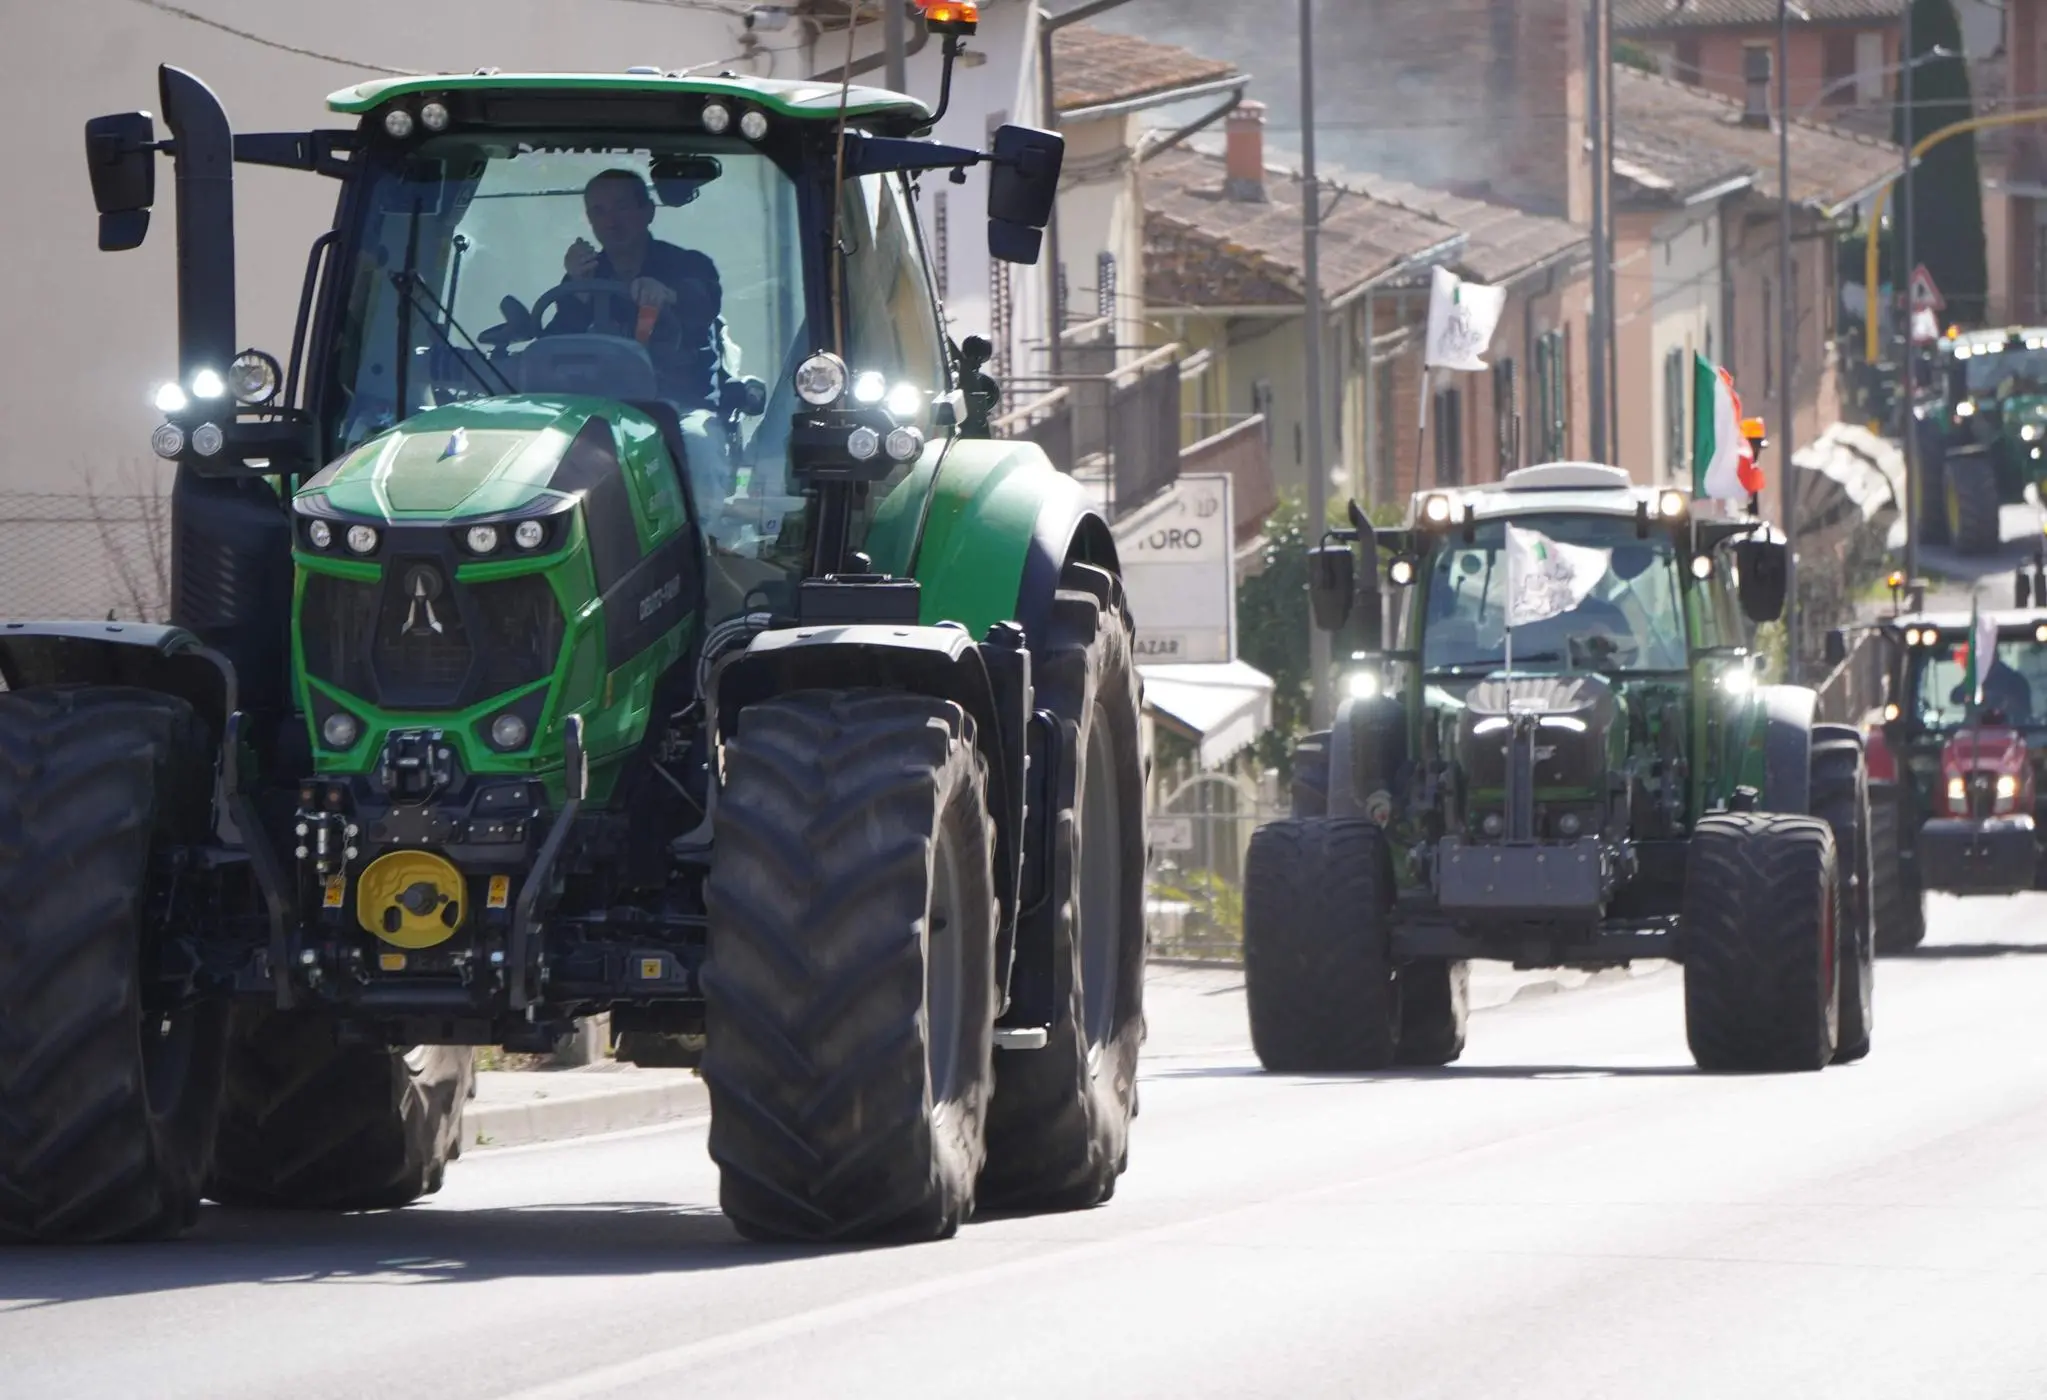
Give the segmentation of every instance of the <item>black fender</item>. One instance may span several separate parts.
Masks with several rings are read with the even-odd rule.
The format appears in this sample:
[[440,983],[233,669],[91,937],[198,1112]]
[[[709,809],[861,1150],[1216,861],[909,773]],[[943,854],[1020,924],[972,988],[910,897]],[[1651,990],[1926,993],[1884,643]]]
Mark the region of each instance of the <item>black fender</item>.
[[1057,590],[1067,564],[1076,562],[1097,565],[1120,579],[1120,562],[1112,533],[1105,519],[1078,491],[1052,493],[1039,510],[1027,550],[1019,586],[1015,615],[1034,649],[1044,643]]
[[976,643],[962,627],[856,624],[773,629],[756,635],[748,649],[723,668],[715,688],[719,737],[730,737],[744,708],[795,690],[865,687],[898,690],[956,702],[974,719],[976,742],[987,761],[990,805],[995,817],[996,885],[1001,914],[996,963],[1006,996],[1021,898],[1026,764],[1029,725],[1030,667],[1020,628],[998,623],[985,643]]
[[22,621],[0,623],[0,678],[10,690],[59,685],[114,685],[152,690],[185,700],[205,720],[217,743],[240,704],[238,680],[232,662],[184,628],[168,625],[118,622]]
[[1817,692],[1801,686],[1779,685],[1760,688],[1757,693],[1764,726],[1765,786],[1757,804],[1759,810],[1804,814],[1811,812],[1811,788],[1810,775],[1812,734],[1817,712]]

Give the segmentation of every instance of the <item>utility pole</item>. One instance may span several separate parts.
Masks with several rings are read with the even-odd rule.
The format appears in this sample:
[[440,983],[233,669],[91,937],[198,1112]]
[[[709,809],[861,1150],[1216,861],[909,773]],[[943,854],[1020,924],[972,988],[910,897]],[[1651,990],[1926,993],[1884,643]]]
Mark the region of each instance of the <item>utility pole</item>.
[[[1323,389],[1324,312],[1319,273],[1320,193],[1316,170],[1313,27],[1312,0],[1298,0],[1302,116],[1302,195],[1305,364],[1305,435],[1307,506],[1306,535],[1311,545],[1320,540],[1327,514],[1328,464],[1324,458]],[[1310,620],[1311,720],[1318,730],[1332,722],[1330,691],[1331,637]]]
[[1776,76],[1779,147],[1780,245],[1779,254],[1779,453],[1781,504],[1787,547],[1786,627],[1787,635],[1787,681],[1797,684],[1801,671],[1800,609],[1798,604],[1797,495],[1792,458],[1795,447],[1795,418],[1794,371],[1796,312],[1794,289],[1792,237],[1793,210],[1790,181],[1790,120],[1788,68],[1791,17],[1789,0],[1778,0],[1777,72]]
[[1589,69],[1587,125],[1593,148],[1591,230],[1593,255],[1592,300],[1588,326],[1587,381],[1591,423],[1590,456],[1595,462],[1610,463],[1607,428],[1610,420],[1608,339],[1612,320],[1609,277],[1612,261],[1606,199],[1608,187],[1603,175],[1607,162],[1605,109],[1607,90],[1604,74],[1609,55],[1605,45],[1607,0],[1594,0],[1588,14],[1587,52]]
[[886,85],[890,91],[901,93],[907,91],[906,58],[906,25],[905,0],[883,0],[886,62]]
[[1602,57],[1599,72],[1603,106],[1601,159],[1598,171],[1608,235],[1608,250],[1605,287],[1607,318],[1605,322],[1610,441],[1616,465],[1623,450],[1620,434],[1619,388],[1617,259],[1614,254],[1616,218],[1613,203],[1613,172],[1616,145],[1617,99],[1614,82],[1613,23],[1612,0],[1600,0]]
[[1893,287],[1904,289],[1902,372],[1903,400],[1900,420],[1907,487],[1905,570],[1908,586],[1917,578],[1918,550],[1921,517],[1926,505],[1923,501],[1923,473],[1918,458],[1917,420],[1913,412],[1916,395],[1916,370],[1912,332],[1911,281],[1916,264],[1913,224],[1913,150],[1917,135],[1913,91],[1914,85],[1912,0],[1902,0],[1901,91],[1903,118],[1903,169],[1900,201],[1894,201],[1894,218],[1901,228],[1901,237],[1894,235],[1893,258]]

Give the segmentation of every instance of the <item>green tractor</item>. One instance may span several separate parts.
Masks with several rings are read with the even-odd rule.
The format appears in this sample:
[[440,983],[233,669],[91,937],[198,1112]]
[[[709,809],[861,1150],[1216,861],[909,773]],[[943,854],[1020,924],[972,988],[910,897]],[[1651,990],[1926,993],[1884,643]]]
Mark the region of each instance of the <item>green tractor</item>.
[[[951,342],[915,211],[923,182],[987,166],[990,253],[1034,263],[1063,162],[1057,135],[1004,125],[986,153],[927,138],[944,106],[866,88],[665,74],[439,75],[370,82],[329,98],[346,129],[240,135],[198,78],[160,69],[166,143],[143,112],[94,119],[86,137],[103,249],[143,241],[159,153],[175,165],[181,357],[152,445],[175,468],[172,624],[14,622],[0,635],[0,1239],[78,1241],[177,1234],[205,1200],[320,1210],[403,1205],[435,1190],[459,1146],[474,1045],[540,1052],[602,1013],[623,1044],[701,1063],[724,1212],[749,1239],[867,1241],[948,1237],[976,1208],[1079,1209],[1107,1200],[1126,1166],[1142,1020],[1143,755],[1131,625],[1109,528],[1084,491],[1033,445],[990,438],[986,341]],[[337,213],[310,253],[287,357],[237,347],[233,168],[253,162],[332,180]]]
[[1784,539],[1755,518],[1705,516],[1681,491],[1635,486],[1619,468],[1554,462],[1509,473],[1498,487],[1417,493],[1402,527],[1376,530],[1359,511],[1312,554],[1311,597],[1319,626],[1347,634],[1344,696],[1329,732],[1307,736],[1297,750],[1293,816],[1255,831],[1247,857],[1244,945],[1251,1032],[1261,1063],[1274,1072],[1339,1072],[1451,1063],[1466,1047],[1469,960],[1502,960],[1520,967],[1605,968],[1651,958],[1683,962],[1688,1043],[1699,1067],[1712,1070],[1806,1071],[1863,1057],[1871,1046],[1873,966],[1867,776],[1863,737],[1855,727],[1817,723],[1814,690],[1761,683],[1751,626],[1780,616],[1787,586]]
[[1915,415],[1924,472],[1920,510],[1924,540],[1973,558],[1996,553],[2001,545],[2000,507],[2023,501],[2047,479],[2047,326],[1951,334],[1938,344],[1937,394]]

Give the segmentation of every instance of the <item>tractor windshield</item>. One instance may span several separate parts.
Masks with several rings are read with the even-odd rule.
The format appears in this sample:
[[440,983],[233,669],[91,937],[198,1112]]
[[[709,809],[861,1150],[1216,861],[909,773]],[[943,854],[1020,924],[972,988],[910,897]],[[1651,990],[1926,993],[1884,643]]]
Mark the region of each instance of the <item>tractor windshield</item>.
[[[1984,709],[2002,716],[2003,723],[2028,727],[2047,726],[2047,645],[2027,636],[2000,638],[1994,661],[1983,676]],[[1914,651],[1908,692],[1913,700],[1915,717],[1920,728],[1936,730],[1958,727],[1970,719],[1970,695],[1965,692],[1966,639],[1959,629],[1933,651]]]
[[737,139],[579,133],[573,136],[448,135],[431,138],[368,180],[332,373],[334,456],[423,409],[468,399],[516,393],[590,394],[623,400],[667,399],[683,413],[715,408],[724,384],[745,375],[776,386],[809,344],[795,183],[769,156]]
[[[1604,551],[1606,565],[1575,608],[1513,629],[1514,665],[1559,670],[1569,667],[1615,671],[1681,671],[1687,666],[1687,637],[1675,544],[1666,535],[1637,538],[1632,517],[1560,514],[1516,519],[1518,528],[1537,530],[1553,542]],[[1455,675],[1496,669],[1505,659],[1506,558],[1502,520],[1478,523],[1471,543],[1453,535],[1442,540],[1426,578],[1422,661],[1426,671]]]
[[2015,396],[2047,394],[2047,348],[2020,348],[1973,353],[1961,360],[1965,389],[1970,396],[2002,399]]

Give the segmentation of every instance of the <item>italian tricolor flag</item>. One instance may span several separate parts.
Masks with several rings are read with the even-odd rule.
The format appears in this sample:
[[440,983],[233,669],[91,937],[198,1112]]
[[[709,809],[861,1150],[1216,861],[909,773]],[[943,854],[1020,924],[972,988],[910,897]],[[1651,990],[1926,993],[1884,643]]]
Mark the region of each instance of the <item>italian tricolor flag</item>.
[[1695,495],[1717,499],[1741,500],[1761,492],[1765,480],[1742,429],[1742,409],[1729,372],[1695,353],[1693,433],[1693,482]]

